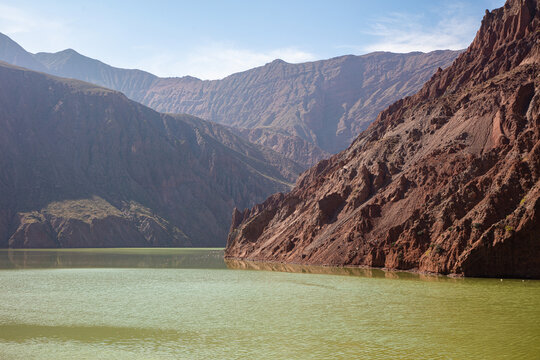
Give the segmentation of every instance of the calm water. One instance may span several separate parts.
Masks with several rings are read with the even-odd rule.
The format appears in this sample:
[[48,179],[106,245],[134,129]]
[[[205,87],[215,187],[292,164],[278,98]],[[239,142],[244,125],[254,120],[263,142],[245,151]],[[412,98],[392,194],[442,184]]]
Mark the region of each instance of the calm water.
[[89,249],[53,251],[0,251],[0,359],[352,359],[540,359],[540,281],[455,279],[371,270],[269,265],[234,262],[224,263],[221,250],[197,249]]

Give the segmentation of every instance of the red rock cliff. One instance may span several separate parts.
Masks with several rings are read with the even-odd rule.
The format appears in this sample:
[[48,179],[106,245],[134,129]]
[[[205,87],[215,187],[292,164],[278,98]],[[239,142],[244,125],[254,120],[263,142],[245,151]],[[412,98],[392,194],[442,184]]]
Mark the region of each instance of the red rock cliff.
[[398,101],[382,112],[374,123],[354,141],[348,149],[320,163],[302,175],[291,193],[274,195],[263,203],[243,212],[235,210],[226,252],[227,258],[325,265],[362,265],[400,269],[415,269],[446,274],[455,273],[470,276],[540,277],[540,15],[539,0],[509,0],[502,8],[486,13],[475,39],[468,49],[447,69],[438,71],[417,94]]

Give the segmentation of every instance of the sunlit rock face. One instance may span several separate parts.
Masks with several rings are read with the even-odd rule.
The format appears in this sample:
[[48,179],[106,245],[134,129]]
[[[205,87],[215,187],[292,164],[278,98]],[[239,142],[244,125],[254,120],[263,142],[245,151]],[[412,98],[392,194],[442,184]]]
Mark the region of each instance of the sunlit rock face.
[[437,72],[415,95],[399,100],[380,113],[376,121],[344,151],[319,163],[301,177],[291,193],[274,195],[261,204],[244,211],[235,210],[226,253],[229,258],[329,265],[363,265],[475,276],[540,277],[540,37],[540,6],[538,0],[509,0],[503,7],[487,13],[473,43],[449,68]]

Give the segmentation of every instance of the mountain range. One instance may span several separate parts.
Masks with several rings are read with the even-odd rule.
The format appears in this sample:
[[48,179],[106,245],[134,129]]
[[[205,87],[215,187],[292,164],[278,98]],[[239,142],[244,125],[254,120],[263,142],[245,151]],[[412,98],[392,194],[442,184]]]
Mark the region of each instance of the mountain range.
[[353,139],[373,121],[379,112],[396,100],[417,92],[439,67],[444,68],[450,65],[460,51],[436,51],[428,53],[415,52],[406,54],[378,52],[360,56],[349,55],[320,61],[292,64],[277,60],[263,66],[232,75],[220,80],[205,81],[189,76],[178,78],[161,78],[144,71],[115,68],[70,49],[54,53],[42,53],[32,54],[4,35],[0,35],[0,60],[16,65],[58,76],[82,80],[122,92],[129,98],[161,112],[174,113],[185,113],[228,126],[234,131],[253,142],[266,146],[301,164],[310,165],[347,147]]

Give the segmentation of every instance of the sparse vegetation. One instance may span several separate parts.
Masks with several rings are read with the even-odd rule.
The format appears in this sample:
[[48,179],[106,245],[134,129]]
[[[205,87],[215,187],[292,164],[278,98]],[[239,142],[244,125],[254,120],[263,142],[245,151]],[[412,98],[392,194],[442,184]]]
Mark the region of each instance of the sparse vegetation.
[[63,201],[50,203],[43,211],[45,213],[63,218],[77,219],[86,222],[91,223],[93,219],[100,218],[104,218],[108,216],[112,216],[123,217],[122,212],[105,200],[97,196],[91,198],[72,200],[65,200]]

